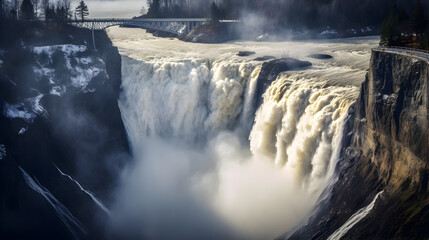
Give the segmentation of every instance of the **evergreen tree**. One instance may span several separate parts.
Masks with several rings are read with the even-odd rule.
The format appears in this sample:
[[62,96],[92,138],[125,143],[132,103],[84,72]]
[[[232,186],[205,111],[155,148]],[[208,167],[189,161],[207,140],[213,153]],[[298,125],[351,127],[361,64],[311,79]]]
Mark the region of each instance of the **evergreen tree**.
[[83,0],[82,0],[76,8],[75,11],[79,18],[81,18],[82,21],[84,21],[84,18],[89,15],[89,11],[87,6]]
[[23,0],[23,1],[20,8],[20,19],[26,21],[30,21],[34,19],[34,8],[32,2],[29,0]]
[[412,18],[411,19],[411,27],[413,32],[417,34],[422,34],[425,32],[426,28],[426,17],[420,0],[418,0],[415,6]]
[[2,19],[4,15],[4,0],[0,0],[0,19]]
[[148,0],[148,5],[149,7],[147,15],[150,17],[160,17],[160,12],[161,8],[160,4],[160,0]]
[[408,19],[404,11],[398,8],[396,4],[394,4],[386,18],[384,20],[382,24],[381,35],[380,45],[383,46],[401,46],[401,35],[402,31],[401,27],[406,20]]
[[220,11],[215,2],[214,1],[211,5],[209,16],[209,21],[214,24],[219,23],[220,17]]

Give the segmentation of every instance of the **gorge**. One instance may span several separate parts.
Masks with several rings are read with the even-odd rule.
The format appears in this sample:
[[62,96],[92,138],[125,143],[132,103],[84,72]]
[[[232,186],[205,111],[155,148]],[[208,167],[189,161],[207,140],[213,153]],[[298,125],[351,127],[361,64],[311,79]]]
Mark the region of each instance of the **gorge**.
[[[2,226],[9,226],[8,218],[35,236],[68,239],[346,239],[370,238],[415,239],[427,236],[428,182],[428,59],[400,51],[377,49],[378,37],[282,42],[232,42],[208,45],[182,42],[176,39],[154,37],[144,30],[113,27],[106,30],[112,44],[103,33],[99,33],[100,52],[92,52],[82,43],[31,49],[35,60],[27,64],[34,72],[30,78],[42,71],[51,77],[23,86],[6,72],[7,60],[3,59],[5,66],[0,65],[2,83],[18,94],[2,94],[3,110],[0,143],[3,187],[13,179],[15,189],[4,187],[2,201],[9,211],[1,217]],[[37,232],[28,223],[43,212],[48,212],[45,223],[37,222]],[[26,232],[11,228],[1,232],[4,236],[26,237]],[[39,111],[21,100],[40,96],[36,103],[47,111]],[[87,74],[81,78],[73,73],[76,68],[83,68]],[[332,58],[312,59],[311,54],[329,54]],[[256,52],[250,56],[236,56],[239,51]],[[75,84],[80,79],[89,80],[84,87]],[[74,116],[73,121],[65,121],[63,115]],[[54,203],[54,213],[44,198]],[[42,81],[51,82],[42,88],[37,88]],[[61,64],[53,64],[52,58],[61,59]],[[36,163],[31,160],[35,157],[46,160]],[[21,118],[28,112],[33,119]],[[265,55],[275,57],[263,61]]]

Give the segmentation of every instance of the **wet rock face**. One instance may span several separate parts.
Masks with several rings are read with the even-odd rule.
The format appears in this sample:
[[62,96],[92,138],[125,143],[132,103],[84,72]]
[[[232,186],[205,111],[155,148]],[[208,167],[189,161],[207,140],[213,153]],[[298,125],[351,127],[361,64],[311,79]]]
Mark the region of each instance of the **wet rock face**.
[[274,59],[277,57],[271,56],[265,56],[261,57],[258,57],[253,60],[255,61],[265,61]]
[[371,212],[347,232],[343,239],[363,239],[367,238],[380,239],[424,239],[429,237],[429,232],[425,226],[429,225],[428,154],[428,95],[429,63],[421,59],[392,52],[383,52],[374,50],[372,54],[369,72],[365,81],[362,85],[360,94],[354,107],[350,108],[350,118],[347,124],[341,157],[338,167],[339,177],[338,181],[334,186],[330,197],[321,204],[317,212],[311,219],[309,224],[296,232],[290,239],[326,239],[339,228],[356,212],[369,204],[377,193],[384,190]]
[[367,126],[387,136],[409,148],[411,152],[421,159],[429,162],[428,155],[427,141],[428,119],[428,84],[429,74],[428,63],[418,59],[397,54],[391,54],[375,51],[371,60],[371,66],[365,87],[368,94],[362,96],[365,100],[357,106],[365,106],[365,109],[359,110],[360,118],[367,118]]
[[308,56],[308,57],[316,59],[324,60],[328,59],[332,59],[333,57],[331,55],[325,54],[312,54]]
[[263,63],[262,68],[257,80],[257,87],[255,96],[256,96],[254,109],[258,109],[258,108],[262,102],[262,96],[266,89],[270,86],[272,82],[276,80],[277,76],[282,72],[303,68],[312,66],[311,62],[305,61],[301,61],[296,59],[290,58],[281,58],[279,59],[271,60],[271,61]]
[[237,53],[237,57],[238,56],[242,57],[249,56],[256,54],[256,52],[252,51],[239,51],[239,53]]

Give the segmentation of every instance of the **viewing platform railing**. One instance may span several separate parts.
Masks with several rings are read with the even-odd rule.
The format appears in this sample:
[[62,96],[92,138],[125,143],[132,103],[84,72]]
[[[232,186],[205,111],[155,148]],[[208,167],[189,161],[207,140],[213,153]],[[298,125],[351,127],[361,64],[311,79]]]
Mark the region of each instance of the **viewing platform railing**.
[[403,54],[419,58],[425,61],[429,62],[429,51],[421,49],[412,48],[393,46],[389,46],[387,47],[382,46],[372,49],[374,50],[395,52],[395,50],[402,50],[400,51],[396,51],[397,53],[402,54]]
[[418,52],[426,54],[429,54],[429,50],[426,50],[414,48],[403,47],[395,46],[380,46],[376,48],[374,48],[379,50],[386,49],[395,49],[406,50],[411,51]]

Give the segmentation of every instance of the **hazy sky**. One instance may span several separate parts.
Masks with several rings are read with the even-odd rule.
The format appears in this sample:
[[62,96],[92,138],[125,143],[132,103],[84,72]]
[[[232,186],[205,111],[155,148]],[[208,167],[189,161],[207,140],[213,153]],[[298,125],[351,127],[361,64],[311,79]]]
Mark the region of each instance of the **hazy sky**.
[[[86,4],[87,3],[90,15],[88,16],[91,18],[101,18],[105,17],[122,18],[128,18],[140,15],[140,11],[143,6],[146,6],[146,0],[127,0],[105,1],[89,0],[85,0]],[[72,0],[71,4],[73,11],[80,0]]]

